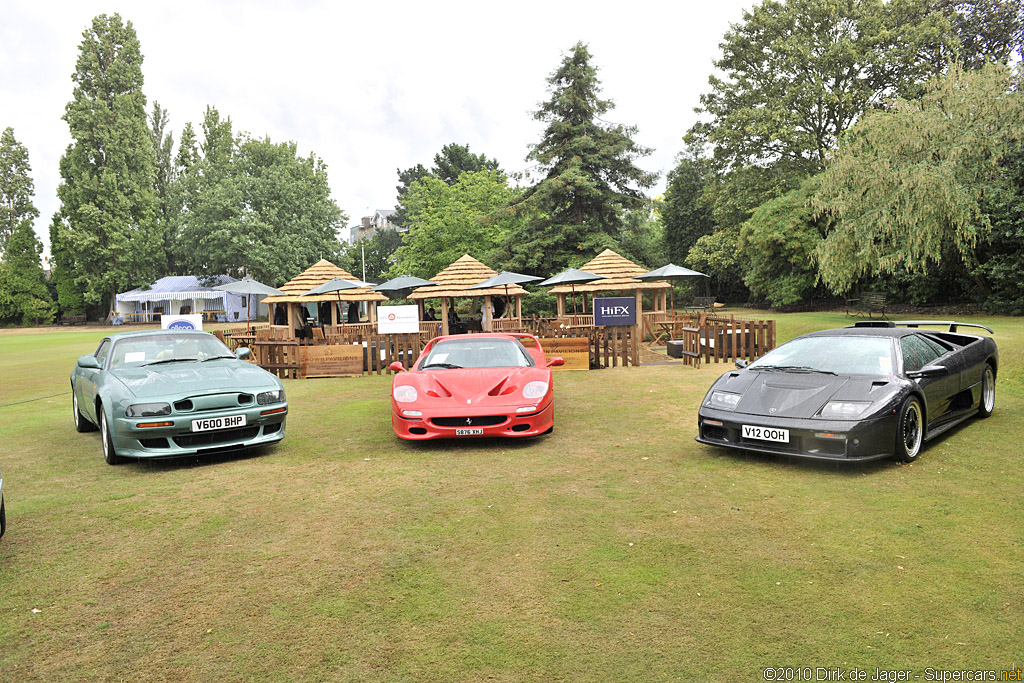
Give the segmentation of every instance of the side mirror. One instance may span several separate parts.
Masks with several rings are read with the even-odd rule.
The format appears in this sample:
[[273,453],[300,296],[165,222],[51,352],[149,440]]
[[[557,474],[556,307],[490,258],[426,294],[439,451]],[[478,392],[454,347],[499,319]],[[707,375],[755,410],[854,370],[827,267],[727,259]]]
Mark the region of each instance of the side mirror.
[[555,367],[564,366],[565,362],[562,357],[554,357],[547,363],[547,367]]
[[915,371],[910,371],[906,373],[907,377],[912,379],[940,377],[948,375],[949,371],[945,366],[931,365],[932,366],[927,366]]
[[235,352],[236,357],[243,360],[250,357],[251,353],[251,349],[247,347],[238,347]]
[[743,359],[737,359],[735,362],[735,366],[740,369],[746,368],[749,364],[747,360]]
[[405,371],[405,368],[401,362],[395,361],[388,366],[391,371],[396,373],[400,372]]
[[93,355],[90,354],[81,356],[77,361],[77,366],[86,369],[100,369],[100,365]]

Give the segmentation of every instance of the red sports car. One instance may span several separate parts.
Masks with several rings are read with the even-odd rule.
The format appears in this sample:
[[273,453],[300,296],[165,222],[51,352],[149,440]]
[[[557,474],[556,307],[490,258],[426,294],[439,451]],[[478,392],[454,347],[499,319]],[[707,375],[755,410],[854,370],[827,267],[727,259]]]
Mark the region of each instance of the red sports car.
[[553,389],[551,367],[564,365],[564,359],[557,357],[547,360],[538,339],[529,334],[499,334],[495,333],[437,337],[428,343],[411,370],[405,371],[400,362],[393,363],[392,422],[395,434],[402,439],[415,440],[455,437],[513,436],[531,436],[551,432],[554,422]]

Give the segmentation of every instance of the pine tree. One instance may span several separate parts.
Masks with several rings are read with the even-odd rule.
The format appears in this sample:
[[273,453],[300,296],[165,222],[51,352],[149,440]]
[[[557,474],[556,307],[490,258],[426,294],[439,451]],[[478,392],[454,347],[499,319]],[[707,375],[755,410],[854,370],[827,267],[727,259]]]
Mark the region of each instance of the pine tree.
[[524,271],[549,274],[568,265],[578,265],[606,247],[616,248],[624,211],[640,209],[646,199],[641,191],[652,186],[658,176],[636,167],[635,160],[652,152],[632,141],[637,127],[606,123],[601,118],[615,107],[612,101],[600,98],[600,82],[586,45],[581,42],[575,45],[548,79],[550,97],[534,114],[534,119],[547,123],[541,142],[533,146],[527,160],[536,161],[545,176],[540,182],[527,190],[516,206],[532,217],[529,228],[514,236],[509,246],[510,262]]
[[[81,305],[112,311],[116,292],[153,280],[165,259],[157,218],[158,205],[155,191],[154,148],[147,122],[140,45],[131,22],[123,23],[119,15],[96,17],[84,33],[73,79],[76,86],[63,118],[68,123],[72,140],[60,162],[62,182],[57,191],[61,205],[51,229],[51,245],[61,307],[66,311]],[[81,301],[77,301],[76,291],[81,293]]]

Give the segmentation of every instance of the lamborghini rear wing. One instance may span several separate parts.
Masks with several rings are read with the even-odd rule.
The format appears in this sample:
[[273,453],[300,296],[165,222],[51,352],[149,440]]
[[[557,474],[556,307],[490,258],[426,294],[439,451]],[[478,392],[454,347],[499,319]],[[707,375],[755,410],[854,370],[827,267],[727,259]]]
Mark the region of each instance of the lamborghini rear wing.
[[990,327],[980,324],[952,321],[926,320],[906,320],[902,321],[862,321],[855,323],[854,327],[894,327],[901,326],[915,328],[923,326],[947,326],[949,332],[957,332],[958,327],[970,327],[983,329],[994,335],[994,331]]

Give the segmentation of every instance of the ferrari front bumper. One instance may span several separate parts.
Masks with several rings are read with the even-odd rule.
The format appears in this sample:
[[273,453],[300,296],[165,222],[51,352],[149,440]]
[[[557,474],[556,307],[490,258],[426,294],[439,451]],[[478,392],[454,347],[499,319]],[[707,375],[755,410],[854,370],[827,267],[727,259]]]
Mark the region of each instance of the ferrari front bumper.
[[528,413],[517,413],[514,406],[506,406],[499,410],[492,407],[483,407],[470,410],[460,410],[456,415],[449,410],[442,414],[431,414],[424,410],[421,416],[402,416],[392,401],[392,426],[397,437],[408,440],[424,440],[442,438],[525,437],[542,434],[550,430],[554,423],[554,404],[552,399],[545,404]]

